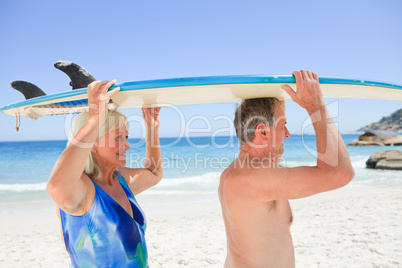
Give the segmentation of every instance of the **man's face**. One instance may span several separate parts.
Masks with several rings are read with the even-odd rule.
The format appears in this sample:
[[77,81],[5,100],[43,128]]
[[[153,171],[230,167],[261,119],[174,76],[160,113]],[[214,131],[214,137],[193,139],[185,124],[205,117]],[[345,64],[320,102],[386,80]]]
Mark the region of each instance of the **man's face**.
[[283,145],[285,138],[290,137],[290,134],[286,126],[287,121],[286,120],[285,111],[285,107],[281,108],[278,104],[276,107],[276,119],[274,122],[273,129],[271,129],[270,141],[268,143],[271,148],[271,152],[275,154],[272,156],[274,156],[279,160],[284,152]]

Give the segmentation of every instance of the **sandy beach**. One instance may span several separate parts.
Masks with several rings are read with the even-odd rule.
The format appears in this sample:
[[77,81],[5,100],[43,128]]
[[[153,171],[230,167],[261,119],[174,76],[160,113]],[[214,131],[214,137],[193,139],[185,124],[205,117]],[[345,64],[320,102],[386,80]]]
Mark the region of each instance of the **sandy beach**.
[[[294,218],[294,222],[291,229],[295,247],[296,267],[402,267],[402,217],[401,213],[402,203],[402,186],[362,186],[351,184],[342,189],[291,202]],[[223,267],[226,250],[225,233],[218,200],[181,204],[172,202],[168,205],[156,205],[149,201],[155,198],[151,195],[139,195],[138,199],[148,218],[147,240],[150,267]],[[58,221],[55,212],[55,207],[49,197],[33,203],[2,203],[0,207],[0,267],[69,267],[69,258],[60,239]]]

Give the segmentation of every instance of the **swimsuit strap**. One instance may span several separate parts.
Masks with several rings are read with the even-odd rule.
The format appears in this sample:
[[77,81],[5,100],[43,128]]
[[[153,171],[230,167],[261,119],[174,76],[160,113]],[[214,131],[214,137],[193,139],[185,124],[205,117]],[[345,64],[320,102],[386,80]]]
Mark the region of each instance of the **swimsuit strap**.
[[146,228],[146,222],[145,215],[138,203],[136,199],[128,185],[124,177],[118,171],[118,176],[117,178],[126,194],[130,202],[132,207],[133,215],[134,220],[138,223],[142,230],[145,232]]

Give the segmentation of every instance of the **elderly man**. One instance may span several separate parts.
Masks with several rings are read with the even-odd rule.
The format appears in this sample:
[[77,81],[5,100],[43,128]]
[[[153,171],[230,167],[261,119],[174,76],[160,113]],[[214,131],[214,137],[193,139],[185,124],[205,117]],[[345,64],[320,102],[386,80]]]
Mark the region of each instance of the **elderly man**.
[[331,118],[324,103],[318,79],[318,74],[303,70],[292,72],[296,79],[297,92],[287,85],[281,86],[291,97],[298,104],[308,112],[312,120],[316,134],[316,139],[318,154],[316,166],[302,166],[290,168],[279,165],[283,151],[283,141],[291,135],[286,127],[285,107],[284,103],[274,98],[266,98],[245,100],[236,111],[234,123],[241,148],[238,158],[223,172],[220,179],[219,194],[226,231],[227,239],[227,255],[225,267],[281,267],[295,267],[294,249],[290,229],[293,218],[288,200],[305,197],[342,187],[349,183],[355,175],[343,140]]

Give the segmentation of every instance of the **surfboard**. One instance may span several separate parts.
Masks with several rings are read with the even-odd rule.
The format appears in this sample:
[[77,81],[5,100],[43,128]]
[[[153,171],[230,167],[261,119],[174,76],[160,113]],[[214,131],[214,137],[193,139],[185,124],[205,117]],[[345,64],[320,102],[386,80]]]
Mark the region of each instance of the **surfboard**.
[[[109,105],[111,110],[117,108],[121,109],[157,106],[173,106],[238,102],[244,99],[266,97],[276,97],[280,99],[290,99],[289,95],[279,87],[283,84],[288,84],[296,89],[294,76],[256,75],[242,76],[217,76],[164,79],[130,82],[115,85],[110,88],[112,89],[118,86],[122,89],[113,98]],[[0,107],[0,111],[6,115],[15,116],[22,115],[34,120],[42,116],[73,113],[78,113],[88,109],[87,89],[83,88],[55,94],[42,96],[7,105]],[[324,98],[348,98],[390,100],[402,101],[402,85],[391,84],[382,82],[342,78],[320,77],[319,79]]]

